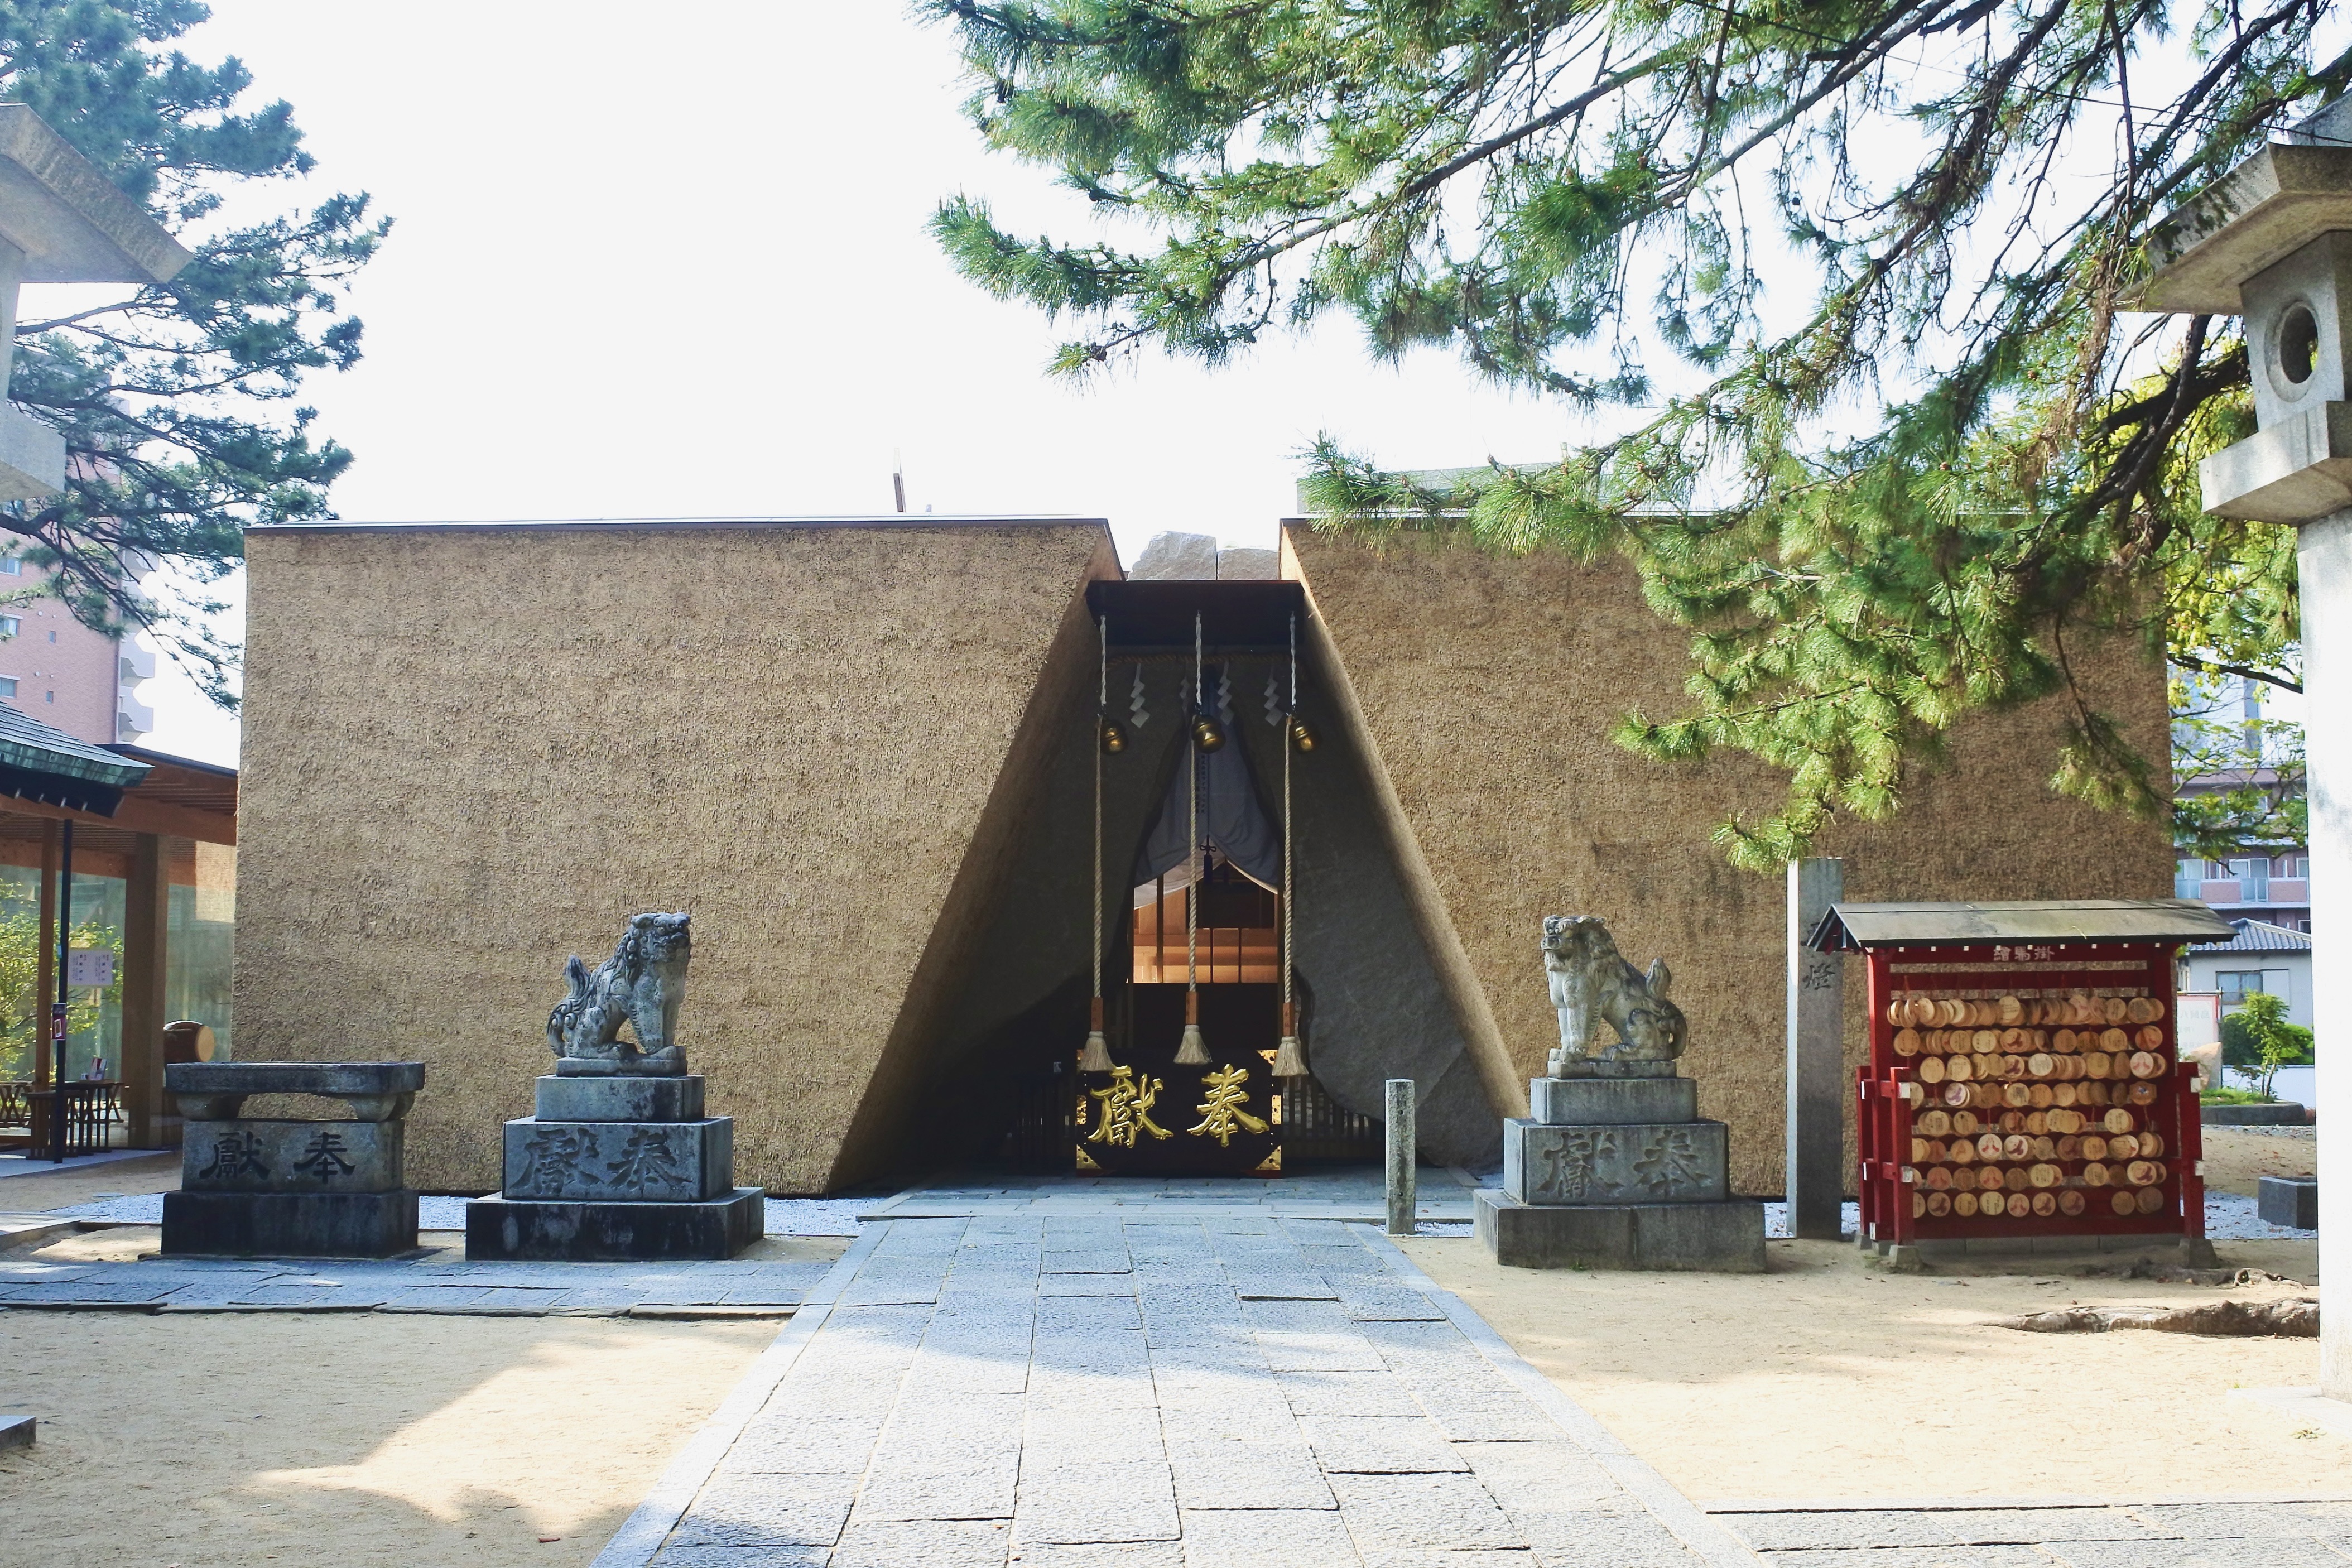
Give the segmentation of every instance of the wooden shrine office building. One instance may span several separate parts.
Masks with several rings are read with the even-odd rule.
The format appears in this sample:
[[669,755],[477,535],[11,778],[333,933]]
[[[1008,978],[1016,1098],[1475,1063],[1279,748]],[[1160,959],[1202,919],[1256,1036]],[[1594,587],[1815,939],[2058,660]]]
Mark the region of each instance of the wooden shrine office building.
[[[0,1049],[0,1152],[45,1158],[58,1148],[57,1079],[67,1079],[66,1145],[72,1155],[105,1147],[168,1148],[179,1143],[180,1120],[163,1089],[167,1026],[181,1021],[197,1028],[178,1037],[192,1049],[196,1033],[226,1050],[231,1042],[229,935],[236,912],[237,773],[129,743],[99,744],[74,737],[0,703],[0,910],[32,939],[32,974]],[[48,1022],[59,992],[59,926],[70,932],[68,952],[87,942],[112,951],[112,984],[80,986],[66,973],[69,1018],[80,1017],[60,1054],[53,1048]]]

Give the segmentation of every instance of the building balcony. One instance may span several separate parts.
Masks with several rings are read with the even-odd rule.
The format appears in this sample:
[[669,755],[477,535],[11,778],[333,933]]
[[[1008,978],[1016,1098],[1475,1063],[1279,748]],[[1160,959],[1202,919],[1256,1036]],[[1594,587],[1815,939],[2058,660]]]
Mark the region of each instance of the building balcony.
[[2189,895],[2216,907],[2299,907],[2309,904],[2309,879],[2273,878],[2262,880],[2241,879],[2206,879],[2195,885],[2199,890]]

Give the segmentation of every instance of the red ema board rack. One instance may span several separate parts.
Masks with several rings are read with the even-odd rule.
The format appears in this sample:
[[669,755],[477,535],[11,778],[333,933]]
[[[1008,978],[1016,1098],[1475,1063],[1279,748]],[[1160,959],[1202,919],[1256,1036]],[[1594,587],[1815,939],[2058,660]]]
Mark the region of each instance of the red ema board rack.
[[2204,1200],[2195,1068],[2178,1061],[2173,973],[2179,943],[2235,934],[2207,908],[2172,900],[1835,906],[1811,944],[1825,951],[1862,952],[1868,959],[1869,1063],[1856,1074],[1861,1237],[1881,1247],[2040,1237],[2203,1237]]

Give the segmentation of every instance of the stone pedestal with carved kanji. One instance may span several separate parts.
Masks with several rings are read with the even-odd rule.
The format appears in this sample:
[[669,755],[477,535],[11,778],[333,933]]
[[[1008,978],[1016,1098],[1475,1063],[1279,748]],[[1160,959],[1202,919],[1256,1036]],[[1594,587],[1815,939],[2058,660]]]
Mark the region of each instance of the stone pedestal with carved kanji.
[[1505,1122],[1503,1186],[1475,1194],[1475,1230],[1499,1263],[1529,1268],[1761,1271],[1765,1262],[1763,1205],[1728,1194],[1727,1124],[1697,1118],[1695,1081],[1673,1075],[1673,1064],[1570,1061],[1555,1076],[1531,1081],[1530,1116]]
[[731,1119],[704,1116],[704,1080],[699,1075],[600,1077],[558,1073],[538,1079],[534,1116],[505,1123],[502,1192],[467,1204],[467,1256],[478,1259],[603,1260],[729,1258],[742,1250],[764,1233],[764,1192],[733,1185]]
[[[185,1120],[182,1190],[164,1194],[162,1248],[166,1255],[382,1258],[416,1247],[417,1194],[404,1184],[404,1118],[424,1077],[423,1063],[169,1063],[164,1083]],[[341,1121],[245,1117],[246,1100],[261,1095],[300,1096],[340,1101],[350,1116]]]

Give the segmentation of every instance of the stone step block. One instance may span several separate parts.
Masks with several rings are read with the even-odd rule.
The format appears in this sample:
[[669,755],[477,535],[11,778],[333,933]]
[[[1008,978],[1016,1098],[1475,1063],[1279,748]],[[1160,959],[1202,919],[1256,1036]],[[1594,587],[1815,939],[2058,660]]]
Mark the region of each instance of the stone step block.
[[384,1258],[416,1248],[417,1194],[411,1189],[394,1191],[299,1193],[181,1191],[164,1194],[161,1244],[163,1254],[268,1257]]
[[467,1255],[469,1260],[498,1259],[603,1261],[732,1258],[764,1235],[764,1190],[739,1188],[725,1195],[698,1202],[601,1202],[521,1200],[501,1195],[467,1203]]
[[676,1122],[702,1121],[705,1117],[704,1077],[698,1074],[665,1077],[576,1077],[550,1074],[535,1079],[535,1118],[541,1121],[611,1122]]
[[2319,1227],[2318,1183],[2315,1176],[2263,1176],[2258,1181],[2258,1215],[2266,1224],[2307,1230]]
[[404,1121],[366,1121],[238,1119],[226,1121],[191,1121],[184,1124],[182,1185],[186,1191],[232,1193],[391,1193],[404,1186]]
[[[629,1202],[692,1203],[722,1196],[732,1190],[731,1118],[678,1122],[553,1121],[523,1118],[505,1123],[502,1194],[509,1198],[611,1204]],[[625,1082],[621,1079],[581,1079],[584,1082]]]
[[1735,1199],[1718,1202],[1558,1205],[1522,1204],[1494,1189],[1481,1189],[1474,1196],[1474,1230],[1496,1261],[1510,1268],[1761,1272],[1765,1269],[1764,1214],[1760,1201]]
[[1566,1126],[1513,1118],[1505,1122],[1503,1189],[1516,1202],[1538,1205],[1713,1202],[1727,1198],[1727,1127],[1722,1122],[1709,1121]]
[[1583,1125],[1685,1122],[1697,1121],[1696,1080],[1682,1077],[1605,1079],[1546,1077],[1530,1079],[1530,1115],[1535,1122],[1558,1125]]

